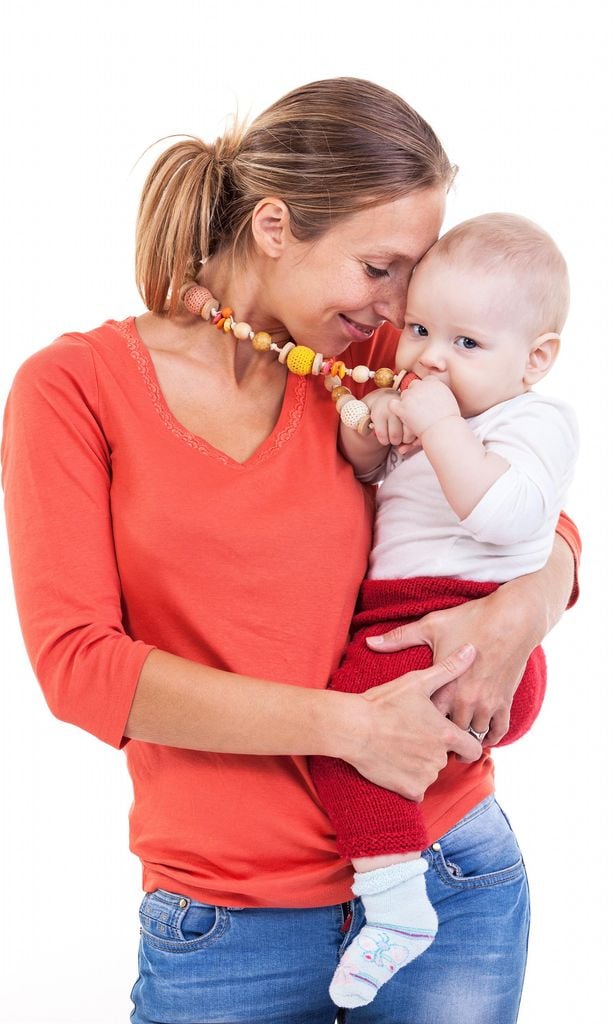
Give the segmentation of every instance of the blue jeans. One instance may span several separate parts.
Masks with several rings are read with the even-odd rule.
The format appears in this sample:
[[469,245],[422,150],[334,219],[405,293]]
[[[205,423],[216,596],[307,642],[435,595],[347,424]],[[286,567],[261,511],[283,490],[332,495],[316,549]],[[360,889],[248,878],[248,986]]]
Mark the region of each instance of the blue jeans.
[[[524,865],[509,822],[492,796],[479,804],[424,854],[430,866],[426,878],[429,895],[440,919],[437,939],[425,953],[397,973],[367,1007],[338,1011],[329,998],[328,986],[341,956],[364,922],[360,902],[310,909],[232,909],[204,904],[161,890],[145,895],[140,909],[141,929],[138,979],[132,991],[132,1024],[335,1024],[452,1024],[512,1024],[516,1021],[524,975],[529,924],[529,897]],[[341,930],[350,908],[352,912],[352,925],[345,933]]]

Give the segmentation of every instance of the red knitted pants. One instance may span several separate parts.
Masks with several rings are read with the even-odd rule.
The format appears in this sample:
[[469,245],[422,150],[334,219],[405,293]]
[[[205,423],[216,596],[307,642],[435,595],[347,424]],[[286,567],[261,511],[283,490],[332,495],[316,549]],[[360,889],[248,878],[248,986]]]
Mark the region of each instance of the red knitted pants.
[[[348,643],[340,665],[330,681],[330,687],[340,691],[360,693],[414,670],[425,668],[432,664],[432,649],[424,645],[393,653],[374,653],[365,644],[365,636],[381,634],[438,609],[448,608],[491,593],[499,584],[444,578],[421,578],[399,580],[366,580],[362,585]],[[370,783],[345,761],[316,755],[309,759],[311,773],[319,795],[336,831],[338,851],[347,858],[423,850],[428,843],[420,804]],[[532,652],[513,700],[509,731],[498,745],[505,745],[521,737],[535,721],[544,697],[546,680],[545,657],[539,646]]]

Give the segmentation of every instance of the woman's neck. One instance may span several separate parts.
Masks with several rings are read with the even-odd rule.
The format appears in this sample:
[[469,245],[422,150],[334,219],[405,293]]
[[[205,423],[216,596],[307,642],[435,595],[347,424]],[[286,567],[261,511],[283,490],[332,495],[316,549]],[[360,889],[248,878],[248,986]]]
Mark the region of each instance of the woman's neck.
[[235,322],[247,322],[254,331],[268,331],[272,336],[273,340],[280,343],[289,339],[289,333],[286,328],[273,314],[269,306],[267,295],[265,268],[257,265],[256,261],[248,259],[233,261],[229,253],[211,257],[201,268],[196,278],[197,282],[207,288],[222,306],[227,306],[232,309]]

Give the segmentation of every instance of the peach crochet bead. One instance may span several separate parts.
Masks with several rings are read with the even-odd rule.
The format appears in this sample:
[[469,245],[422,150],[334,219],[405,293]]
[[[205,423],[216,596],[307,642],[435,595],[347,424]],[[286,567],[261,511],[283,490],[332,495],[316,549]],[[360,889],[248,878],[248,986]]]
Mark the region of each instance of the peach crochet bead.
[[207,289],[198,285],[194,285],[188,289],[184,295],[183,300],[185,307],[192,313],[197,316],[201,315],[201,311],[206,302],[210,301],[213,297]]

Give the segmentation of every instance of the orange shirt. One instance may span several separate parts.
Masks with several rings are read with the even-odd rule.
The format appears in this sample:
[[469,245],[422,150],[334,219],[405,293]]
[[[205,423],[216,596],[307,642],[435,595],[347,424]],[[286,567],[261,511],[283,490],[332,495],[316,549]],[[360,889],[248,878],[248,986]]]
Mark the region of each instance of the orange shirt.
[[[162,887],[207,902],[233,906],[318,906],[348,899],[352,870],[337,854],[332,829],[313,789],[304,757],[260,757],[197,752],[124,739],[123,732],[144,658],[153,647],[228,671],[307,687],[324,688],[341,655],[371,542],[372,490],[359,484],[336,448],[338,416],[321,382],[289,375],[282,411],[273,433],[244,465],[236,463],[179,425],[164,402],[149,354],[130,319],[119,324],[111,321],[86,334],[67,334],[28,360],[18,372],[7,406],[3,444],[3,477],[13,573],[20,617],[30,658],[53,713],[125,751],[135,791],[130,820],[130,847],[142,860],[144,889]],[[487,755],[472,766],[451,761],[423,802],[431,839],[435,839],[492,789],[492,762]],[[350,349],[347,361],[377,364],[391,366],[397,333],[385,327],[375,342]]]

